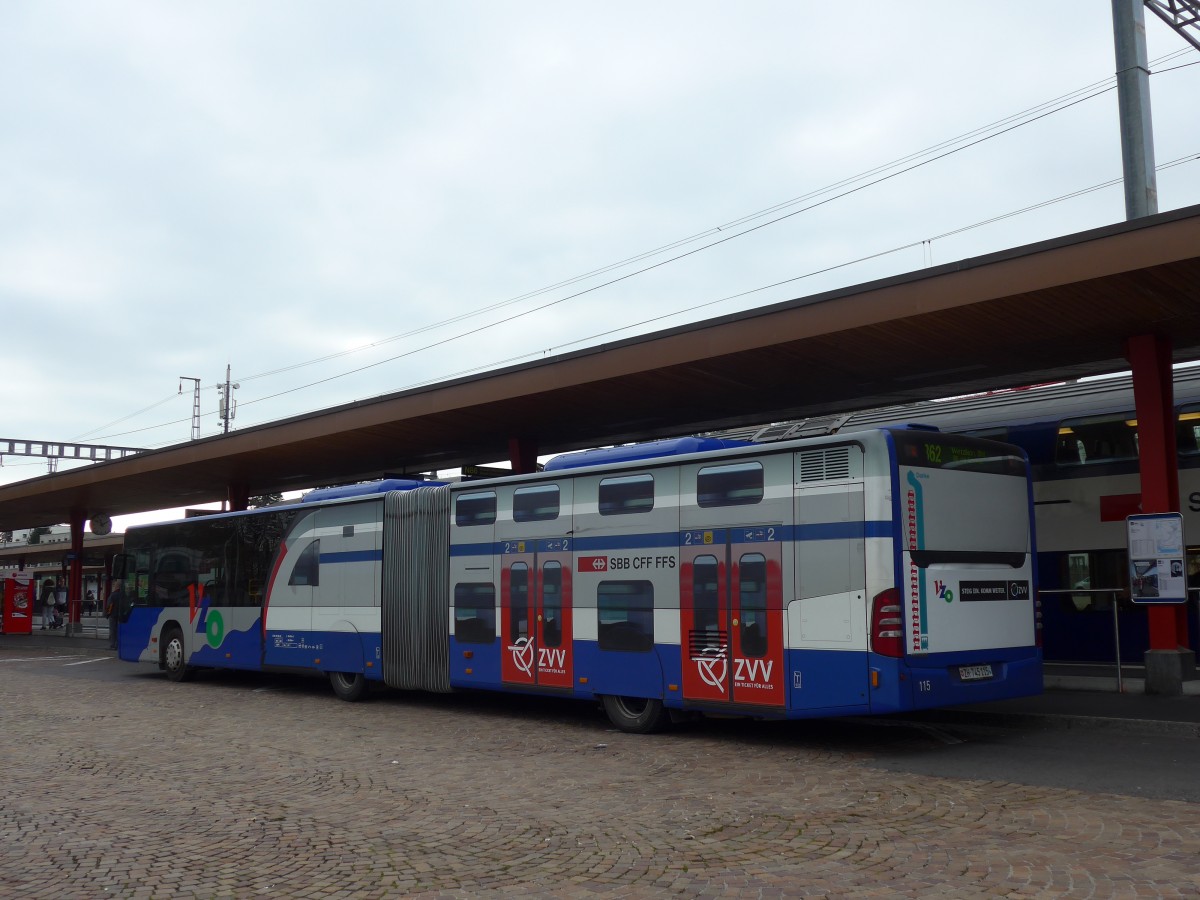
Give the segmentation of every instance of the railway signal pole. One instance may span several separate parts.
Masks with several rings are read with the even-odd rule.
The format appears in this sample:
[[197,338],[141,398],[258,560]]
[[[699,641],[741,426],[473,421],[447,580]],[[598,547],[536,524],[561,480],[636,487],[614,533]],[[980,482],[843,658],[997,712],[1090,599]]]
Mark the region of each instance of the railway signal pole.
[[1147,56],[1143,0],[1112,0],[1112,9],[1126,210],[1128,220],[1156,214],[1158,209],[1154,156],[1148,60]]
[[231,383],[230,378],[231,368],[227,364],[226,378],[224,384],[218,384],[219,400],[219,417],[223,423],[223,433],[228,434],[230,421],[236,414],[236,402],[232,397],[232,390],[238,389],[240,385],[236,383]]

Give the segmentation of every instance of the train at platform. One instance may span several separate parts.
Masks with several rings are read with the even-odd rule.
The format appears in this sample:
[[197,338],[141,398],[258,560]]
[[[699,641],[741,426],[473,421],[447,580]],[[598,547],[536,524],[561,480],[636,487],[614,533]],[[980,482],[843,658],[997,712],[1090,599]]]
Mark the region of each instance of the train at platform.
[[550,460],[541,472],[451,483],[394,480],[313,491],[297,503],[131,528],[113,568],[126,596],[120,612],[119,655],[123,660],[156,664],[177,681],[202,668],[320,673],[342,699],[357,700],[375,685],[421,691],[487,690],[572,698],[600,703],[617,729],[640,734],[703,715],[791,718],[881,714],[1037,694],[1042,686],[1030,469],[1020,449],[992,440],[906,426],[765,444],[697,437],[566,454]]
[[[920,421],[950,432],[1002,440],[1023,448],[1030,460],[1034,486],[1039,583],[1045,660],[1071,662],[1140,662],[1149,644],[1147,610],[1131,600],[1127,547],[1126,516],[1140,512],[1137,427],[1131,376],[1127,375],[1048,385],[873,410],[836,418],[827,428],[843,435],[889,423]],[[1176,368],[1173,379],[1181,509],[1186,537],[1193,536],[1187,551],[1188,584],[1187,617],[1192,648],[1200,635],[1200,368]]]

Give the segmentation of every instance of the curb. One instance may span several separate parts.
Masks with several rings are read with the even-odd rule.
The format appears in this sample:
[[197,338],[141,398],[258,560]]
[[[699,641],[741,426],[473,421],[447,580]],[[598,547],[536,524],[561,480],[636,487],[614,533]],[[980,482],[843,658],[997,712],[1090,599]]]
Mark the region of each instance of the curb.
[[988,712],[958,707],[922,712],[920,720],[948,724],[970,724],[997,727],[1069,730],[1107,730],[1141,734],[1153,734],[1187,738],[1200,738],[1200,722],[1083,715],[1063,713],[1036,713]]
[[[1118,682],[1115,676],[1090,676],[1046,675],[1043,682],[1045,690],[1088,691],[1118,694]],[[1145,679],[1136,677],[1123,678],[1124,694],[1142,694],[1145,690]],[[1200,680],[1189,680],[1182,683],[1183,694],[1189,696],[1200,696]]]

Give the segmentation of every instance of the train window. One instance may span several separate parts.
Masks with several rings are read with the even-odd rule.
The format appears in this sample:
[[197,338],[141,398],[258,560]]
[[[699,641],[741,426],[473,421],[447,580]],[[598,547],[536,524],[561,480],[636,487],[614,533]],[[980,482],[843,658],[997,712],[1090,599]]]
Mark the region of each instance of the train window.
[[516,563],[511,566],[510,573],[509,634],[509,639],[514,641],[520,638],[529,638],[529,569],[526,563]]
[[1200,405],[1190,405],[1182,408],[1179,414],[1177,424],[1177,447],[1179,455],[1195,455],[1200,453]]
[[654,505],[654,480],[651,474],[636,475],[605,478],[600,481],[598,499],[600,515],[611,515],[650,512]]
[[739,561],[739,635],[742,655],[748,657],[764,657],[767,651],[766,588],[766,559],[761,553],[744,554]]
[[599,584],[597,591],[598,645],[601,650],[646,652],[652,650],[654,641],[653,616],[653,584],[649,581],[604,581]]
[[293,570],[288,582],[289,586],[319,586],[319,554],[320,538],[313,540],[300,555]]
[[762,464],[757,462],[706,467],[699,470],[697,477],[697,502],[700,507],[718,507],[755,504],[761,501],[764,495],[764,474]]
[[1126,570],[1126,551],[1118,549],[1068,553],[1060,561],[1059,576],[1067,590],[1059,595],[1059,601],[1063,611],[1069,613],[1110,612],[1115,601],[1123,611],[1128,607],[1128,576]]
[[454,589],[454,608],[455,618],[454,635],[457,640],[468,643],[493,643],[495,636],[495,589],[491,583],[457,583]]
[[538,485],[530,487],[516,489],[514,493],[513,506],[513,517],[515,522],[547,521],[558,518],[560,507],[560,493],[558,485]]
[[562,567],[559,562],[552,561],[544,564],[542,572],[542,610],[543,620],[541,636],[541,645],[548,647],[560,647],[562,642],[563,620],[563,576]]
[[1131,414],[1124,415],[1065,420],[1060,424],[1056,447],[1056,462],[1060,465],[1074,465],[1137,459],[1138,452],[1137,423]]
[[457,495],[455,502],[455,525],[460,526],[467,526],[491,524],[495,522],[497,504],[495,491],[482,492]]
[[1186,556],[1187,564],[1187,575],[1188,597],[1194,599],[1200,591],[1200,548],[1192,547],[1188,547]]

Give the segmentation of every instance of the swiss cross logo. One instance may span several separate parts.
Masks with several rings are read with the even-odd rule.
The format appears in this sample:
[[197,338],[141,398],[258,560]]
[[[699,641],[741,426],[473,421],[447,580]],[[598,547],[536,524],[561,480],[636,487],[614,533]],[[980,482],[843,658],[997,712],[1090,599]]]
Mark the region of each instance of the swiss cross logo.
[[604,572],[608,571],[608,560],[606,556],[582,556],[578,558],[577,566],[577,570],[581,572]]

